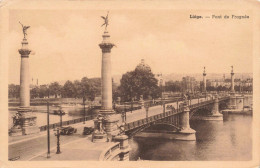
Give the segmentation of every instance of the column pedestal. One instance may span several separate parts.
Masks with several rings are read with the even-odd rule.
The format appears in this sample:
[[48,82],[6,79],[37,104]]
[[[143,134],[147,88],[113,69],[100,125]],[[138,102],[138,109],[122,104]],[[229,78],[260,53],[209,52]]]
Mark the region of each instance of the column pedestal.
[[30,108],[31,107],[20,107],[18,110],[19,116],[20,117],[16,119],[19,121],[19,124],[15,124],[11,129],[11,136],[26,135],[38,133],[40,132],[40,130],[36,123],[36,120],[37,118],[33,113]]

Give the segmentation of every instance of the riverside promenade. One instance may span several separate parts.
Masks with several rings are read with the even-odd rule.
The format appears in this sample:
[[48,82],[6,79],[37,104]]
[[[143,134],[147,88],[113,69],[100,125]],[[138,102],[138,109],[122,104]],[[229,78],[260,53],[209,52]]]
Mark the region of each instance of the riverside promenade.
[[[25,136],[9,137],[9,159],[19,157],[18,161],[19,160],[94,160],[92,161],[99,160],[100,156],[105,149],[116,144],[115,142],[97,143],[91,142],[91,135],[82,135],[84,127],[94,127],[94,123],[93,120],[90,120],[85,123],[86,124],[80,123],[69,125],[77,129],[77,133],[70,135],[64,135],[60,136],[61,152],[60,154],[56,154],[57,138],[54,134],[56,131],[50,129],[50,139],[51,157],[47,159],[47,131],[44,131],[37,134],[27,135]],[[146,117],[146,113],[145,108],[126,113],[126,123],[132,122]],[[158,105],[149,108],[148,116],[151,116],[162,113],[164,106]],[[120,125],[122,122],[121,114],[117,114],[119,121],[118,125]],[[198,103],[198,99],[193,99],[190,104],[194,104]],[[171,105],[177,108],[177,103],[176,102],[165,105]],[[199,102],[205,101],[205,98],[201,98]],[[181,101],[178,103],[182,103]]]

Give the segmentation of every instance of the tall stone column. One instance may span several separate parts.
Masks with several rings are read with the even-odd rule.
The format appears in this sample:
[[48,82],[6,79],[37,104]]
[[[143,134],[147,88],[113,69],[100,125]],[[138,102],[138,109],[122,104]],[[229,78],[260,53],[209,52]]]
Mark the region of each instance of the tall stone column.
[[28,43],[26,38],[24,38],[22,42],[22,48],[18,50],[21,56],[20,77],[20,106],[17,113],[16,114],[13,119],[14,126],[12,127],[11,131],[11,135],[15,136],[16,135],[26,135],[30,134],[37,133],[39,132],[39,128],[37,126],[36,121],[36,117],[32,112],[31,108],[30,107],[30,82],[29,61],[29,55],[31,51],[31,50],[28,49]]
[[207,93],[206,92],[206,75],[205,68],[204,66],[203,79],[203,92]]
[[112,86],[111,65],[111,49],[113,48],[114,44],[110,42],[110,36],[106,29],[103,35],[103,40],[99,45],[102,50],[102,63],[101,78],[102,84],[101,82],[102,88],[102,103],[100,113],[103,117],[104,118],[103,123],[104,130],[107,135],[112,137],[118,134],[119,132],[117,125],[117,124],[119,120],[117,116],[116,118],[115,112],[112,107]]
[[232,67],[231,74],[231,93],[235,93],[234,86],[234,77],[233,66],[230,67]]

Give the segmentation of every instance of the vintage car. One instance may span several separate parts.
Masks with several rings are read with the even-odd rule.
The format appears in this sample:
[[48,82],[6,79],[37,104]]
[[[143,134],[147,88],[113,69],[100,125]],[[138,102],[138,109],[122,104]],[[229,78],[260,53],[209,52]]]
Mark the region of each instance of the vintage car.
[[65,111],[63,110],[53,110],[53,114],[56,115],[65,115]]
[[77,132],[77,129],[70,126],[66,127],[62,127],[61,131],[60,132],[61,135],[69,135]]
[[90,135],[94,130],[94,128],[90,127],[84,127],[83,134],[84,135]]

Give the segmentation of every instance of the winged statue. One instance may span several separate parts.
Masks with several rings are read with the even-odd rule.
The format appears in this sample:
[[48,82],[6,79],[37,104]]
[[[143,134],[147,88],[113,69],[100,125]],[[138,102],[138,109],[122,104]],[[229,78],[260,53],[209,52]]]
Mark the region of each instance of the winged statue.
[[27,31],[28,28],[30,28],[30,26],[24,26],[19,20],[19,22],[21,25],[23,29],[24,39],[26,39]]
[[107,15],[106,17],[102,16],[100,17],[104,19],[104,22],[101,26],[101,27],[105,25],[105,29],[106,31],[108,24],[109,26],[108,20],[108,16],[109,12],[108,10]]

